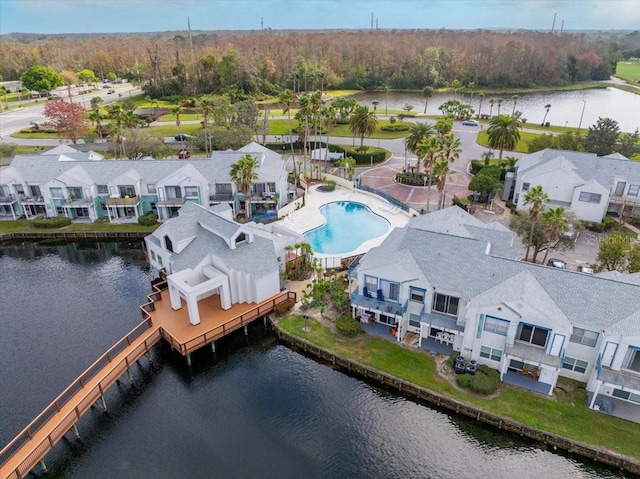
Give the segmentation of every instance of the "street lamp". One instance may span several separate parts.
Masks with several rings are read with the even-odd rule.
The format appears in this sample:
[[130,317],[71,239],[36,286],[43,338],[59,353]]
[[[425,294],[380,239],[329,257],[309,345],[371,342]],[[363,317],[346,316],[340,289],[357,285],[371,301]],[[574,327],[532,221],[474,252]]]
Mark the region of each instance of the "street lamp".
[[388,86],[385,85],[385,116],[388,116]]
[[582,100],[583,102],[583,106],[579,122],[578,133],[579,136],[580,134],[581,125],[583,118],[583,116],[586,104],[586,100]]

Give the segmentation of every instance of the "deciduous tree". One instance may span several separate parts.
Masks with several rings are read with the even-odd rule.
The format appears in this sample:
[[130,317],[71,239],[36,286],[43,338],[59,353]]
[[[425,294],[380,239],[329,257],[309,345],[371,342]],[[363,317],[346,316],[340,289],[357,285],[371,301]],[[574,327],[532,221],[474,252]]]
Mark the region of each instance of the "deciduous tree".
[[88,131],[87,112],[83,106],[77,103],[71,103],[60,100],[56,100],[45,104],[44,115],[55,127],[59,138],[64,138],[69,139],[74,143]]
[[40,92],[49,92],[54,89],[65,84],[63,77],[52,68],[41,65],[33,65],[21,75],[20,79],[24,87],[30,90]]
[[618,122],[609,118],[603,118],[599,117],[596,123],[588,128],[588,132],[584,139],[584,146],[586,151],[594,153],[599,156],[605,156],[614,152],[614,148],[620,131],[619,129]]

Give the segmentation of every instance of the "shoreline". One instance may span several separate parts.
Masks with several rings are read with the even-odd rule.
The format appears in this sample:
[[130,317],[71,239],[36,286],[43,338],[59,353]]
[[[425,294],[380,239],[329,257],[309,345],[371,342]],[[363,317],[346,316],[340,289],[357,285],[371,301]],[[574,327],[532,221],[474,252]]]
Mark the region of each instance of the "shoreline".
[[606,448],[569,439],[560,435],[534,428],[513,420],[490,413],[477,406],[466,403],[409,382],[382,371],[328,351],[310,342],[282,330],[273,319],[268,319],[278,339],[296,351],[301,351],[333,366],[366,379],[373,380],[411,398],[417,399],[471,418],[493,427],[514,433],[553,448],[558,448],[572,454],[576,454],[591,460],[605,464],[636,475],[640,475],[640,461],[625,455],[617,453]]

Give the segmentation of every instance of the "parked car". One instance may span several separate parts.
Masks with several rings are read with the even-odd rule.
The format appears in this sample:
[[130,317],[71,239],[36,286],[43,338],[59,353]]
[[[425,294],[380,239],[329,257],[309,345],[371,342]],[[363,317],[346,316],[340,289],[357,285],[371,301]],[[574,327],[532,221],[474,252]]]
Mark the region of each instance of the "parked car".
[[192,136],[185,134],[178,134],[174,136],[175,141],[186,141]]
[[568,229],[561,235],[565,238],[569,238],[574,242],[576,242],[580,234],[580,232],[575,226],[573,223],[568,223]]
[[593,275],[594,273],[593,267],[585,266],[582,265],[577,267],[577,271],[581,273]]
[[103,84],[102,88],[104,89],[108,89],[112,87],[111,86],[110,84]]
[[549,258],[551,259],[548,259],[547,265],[556,268],[562,269],[566,269],[566,264],[564,260],[553,258]]
[[111,89],[113,90],[110,90],[106,93],[109,94],[114,94],[115,92],[115,90]]
[[479,122],[478,121],[469,119],[462,122],[462,125],[469,126],[479,126]]

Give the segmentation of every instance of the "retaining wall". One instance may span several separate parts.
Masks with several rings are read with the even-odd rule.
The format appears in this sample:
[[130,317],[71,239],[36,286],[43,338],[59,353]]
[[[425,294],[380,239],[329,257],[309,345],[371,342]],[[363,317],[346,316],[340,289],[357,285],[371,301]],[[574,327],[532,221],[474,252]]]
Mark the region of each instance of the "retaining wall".
[[480,408],[440,394],[425,388],[403,380],[384,372],[334,354],[297,337],[291,335],[283,331],[270,319],[273,328],[279,339],[293,347],[333,365],[366,378],[372,379],[383,385],[393,388],[405,395],[425,401],[435,405],[475,419],[480,422],[529,438],[549,446],[560,449],[589,458],[640,476],[640,461],[605,449],[572,440],[564,437],[527,426],[521,423],[492,414]]

